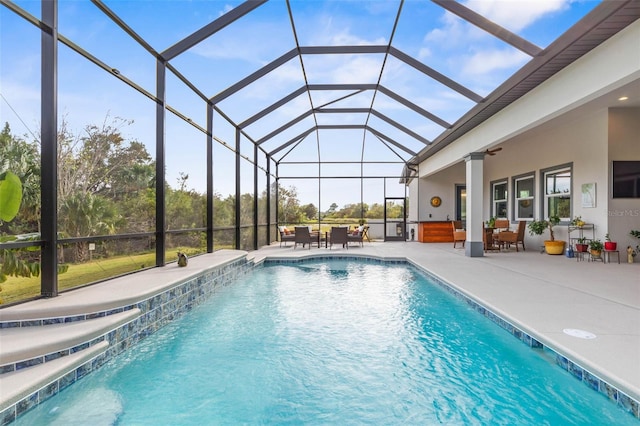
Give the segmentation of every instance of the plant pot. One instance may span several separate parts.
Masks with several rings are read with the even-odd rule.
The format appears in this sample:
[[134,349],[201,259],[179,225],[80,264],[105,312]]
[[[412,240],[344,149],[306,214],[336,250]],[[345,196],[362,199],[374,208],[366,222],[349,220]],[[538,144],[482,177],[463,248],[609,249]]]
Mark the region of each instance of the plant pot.
[[604,242],[604,249],[608,251],[615,251],[617,248],[617,242]]
[[593,259],[594,258],[600,258],[601,256],[601,250],[591,250],[590,253]]
[[565,241],[557,241],[545,240],[544,243],[545,249],[547,253],[547,254],[554,255],[560,255],[564,253]]
[[588,244],[583,244],[577,243],[576,246],[576,250],[577,252],[581,252],[585,253],[588,252]]

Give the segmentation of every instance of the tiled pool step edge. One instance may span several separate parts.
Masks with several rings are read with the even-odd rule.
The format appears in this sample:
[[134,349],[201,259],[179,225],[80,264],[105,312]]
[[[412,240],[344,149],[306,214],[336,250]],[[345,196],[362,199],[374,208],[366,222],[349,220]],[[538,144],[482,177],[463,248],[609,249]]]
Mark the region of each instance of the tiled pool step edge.
[[36,406],[41,402],[58,393],[88,373],[93,368],[97,368],[104,356],[110,344],[104,340],[88,348],[65,357],[35,367],[5,375],[0,378],[0,386],[3,390],[0,408],[2,424],[7,424],[13,421],[21,414]]
[[[0,330],[0,345],[3,349],[0,353],[0,379],[5,375],[70,355],[83,350],[105,340],[105,335],[111,331],[131,322],[141,315],[141,311],[136,308],[124,312],[97,319],[45,327],[31,327]],[[0,388],[0,399],[4,393],[4,388]]]
[[[126,350],[134,346],[140,341],[208,299],[222,286],[227,286],[254,268],[255,264],[244,257],[207,271],[165,291],[131,305],[109,311],[108,316],[134,309],[141,311],[139,316],[99,337],[76,346],[84,348],[78,354],[94,347],[100,347],[106,344],[108,348],[101,354],[52,380],[43,381],[36,378],[31,385],[35,390],[14,403],[7,399],[6,403],[0,406],[0,425],[4,426],[12,422],[18,417],[97,368]],[[72,360],[75,355],[71,349],[63,351],[63,356],[57,359],[41,363],[37,361],[41,356],[19,362],[35,365],[16,372],[16,366],[4,366],[5,374],[0,377],[22,374],[35,368],[45,371],[56,363]],[[44,318],[40,324],[29,321],[20,321],[12,327],[36,327],[47,328],[48,325],[61,323]],[[64,323],[66,318],[73,318],[73,322],[82,320],[75,315],[70,317],[58,317]]]

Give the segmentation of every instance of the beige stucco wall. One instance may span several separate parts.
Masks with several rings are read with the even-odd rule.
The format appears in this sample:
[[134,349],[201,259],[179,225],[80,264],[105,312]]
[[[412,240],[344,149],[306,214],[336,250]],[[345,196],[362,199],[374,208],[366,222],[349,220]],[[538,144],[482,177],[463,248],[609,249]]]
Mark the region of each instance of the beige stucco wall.
[[[608,146],[609,168],[613,160],[640,160],[640,108],[613,108],[609,111],[608,134]],[[633,229],[640,230],[640,199],[611,199],[610,187],[608,189],[606,202],[607,210],[608,231],[613,239],[617,241],[621,252],[629,245],[635,246],[640,243],[638,239],[629,236],[629,231]]]
[[[513,177],[530,172],[534,172],[536,193],[534,204],[534,214],[536,218],[541,219],[544,199],[541,184],[541,170],[572,163],[572,216],[580,215],[586,222],[595,224],[596,235],[602,238],[606,232],[607,220],[606,212],[607,204],[607,110],[601,110],[593,113],[566,121],[562,117],[543,129],[529,132],[503,145],[503,150],[493,157],[487,157],[485,161],[485,195],[484,216],[488,219],[490,212],[490,182],[507,178],[509,190],[509,218],[513,220]],[[596,208],[581,208],[581,184],[596,182],[597,196]],[[559,226],[555,229],[557,239],[567,239],[566,226]],[[540,237],[527,236],[534,244],[540,244],[547,234]]]
[[[447,214],[452,221],[455,217],[455,184],[465,185],[465,163],[460,158],[460,162],[446,169],[427,178],[416,179],[412,182],[413,192],[411,192],[411,200],[414,200],[414,194],[417,194],[418,203],[417,211],[410,211],[409,220],[413,221],[446,220]],[[439,196],[442,200],[442,205],[436,208],[430,205],[430,201],[433,196]]]

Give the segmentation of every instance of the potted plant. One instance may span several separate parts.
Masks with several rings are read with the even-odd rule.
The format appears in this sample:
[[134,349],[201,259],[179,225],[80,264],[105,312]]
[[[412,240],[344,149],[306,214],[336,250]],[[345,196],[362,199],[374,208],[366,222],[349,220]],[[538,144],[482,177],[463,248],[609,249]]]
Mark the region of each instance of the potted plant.
[[557,241],[555,240],[553,227],[561,222],[559,216],[550,216],[548,220],[531,221],[528,225],[530,235],[542,235],[547,228],[549,231],[550,239],[544,241],[544,244],[547,254],[559,255],[564,253],[565,241]]
[[578,238],[576,245],[576,251],[586,253],[588,250],[588,244],[585,237],[581,237],[583,238]]
[[612,242],[608,233],[605,235],[604,249],[607,251],[615,251],[617,248],[617,242]]
[[597,258],[599,258],[604,247],[602,242],[598,239],[594,239],[590,241],[589,246],[590,252],[592,257]]
[[570,223],[570,225],[575,226],[579,228],[583,227],[585,224],[586,223],[582,220],[581,216],[576,216]]
[[488,220],[486,222],[487,227],[490,228],[495,228],[495,226],[496,216],[492,217]]

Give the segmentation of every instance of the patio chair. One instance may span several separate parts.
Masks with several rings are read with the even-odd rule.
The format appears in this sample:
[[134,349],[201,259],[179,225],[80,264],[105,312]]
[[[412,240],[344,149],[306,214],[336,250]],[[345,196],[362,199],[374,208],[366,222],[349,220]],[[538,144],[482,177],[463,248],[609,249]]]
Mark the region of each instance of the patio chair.
[[309,227],[304,226],[296,227],[295,228],[294,246],[294,250],[298,244],[302,244],[304,249],[306,244],[309,244],[309,249],[311,248],[311,244],[314,242],[318,243],[318,236],[312,236],[310,232]]
[[350,232],[348,233],[347,238],[347,242],[355,242],[360,244],[360,246],[363,246],[363,236],[364,226],[360,226],[356,231]]
[[516,250],[518,253],[518,244],[522,244],[523,251],[525,251],[524,238],[525,229],[526,225],[526,221],[519,221],[517,229],[515,232],[509,231],[504,231],[497,234],[498,243],[499,247],[506,246],[508,249],[512,243],[516,246]]
[[365,225],[363,229],[362,234],[363,240],[365,239],[369,242],[371,242],[368,231],[369,231],[369,226],[367,225]]
[[508,231],[510,230],[510,223],[508,219],[496,219],[495,222],[494,227],[494,231],[498,233]]
[[456,248],[457,241],[458,242],[462,242],[462,247],[465,247],[466,235],[466,230],[463,229],[461,221],[452,221],[453,238],[454,244],[454,248]]
[[281,248],[284,241],[286,247],[286,242],[291,241],[295,241],[295,235],[294,233],[289,231],[285,226],[280,226],[279,228],[280,240],[280,246]]
[[334,244],[342,244],[343,248],[346,247],[348,250],[348,239],[347,237],[348,231],[346,227],[332,227],[330,237],[330,250]]

